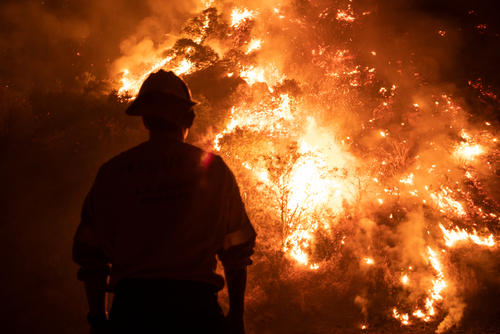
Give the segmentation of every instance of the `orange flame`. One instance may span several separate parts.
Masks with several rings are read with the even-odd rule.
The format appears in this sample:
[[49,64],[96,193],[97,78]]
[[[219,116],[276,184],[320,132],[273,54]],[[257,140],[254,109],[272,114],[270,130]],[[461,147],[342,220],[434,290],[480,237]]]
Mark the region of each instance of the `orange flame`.
[[439,226],[443,232],[446,242],[447,247],[452,247],[454,243],[464,240],[470,240],[477,244],[492,247],[495,245],[492,233],[488,238],[484,237],[482,238],[477,235],[477,231],[473,229],[473,234],[469,234],[465,229],[460,230],[457,226],[455,230],[446,230],[440,222]]

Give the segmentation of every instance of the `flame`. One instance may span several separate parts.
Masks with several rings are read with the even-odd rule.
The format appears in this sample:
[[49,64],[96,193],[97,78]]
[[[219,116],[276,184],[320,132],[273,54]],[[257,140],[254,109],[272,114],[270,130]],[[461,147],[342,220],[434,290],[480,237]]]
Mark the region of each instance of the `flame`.
[[203,5],[204,3],[205,9],[206,9],[211,7],[215,0],[203,0]]
[[261,47],[262,41],[259,39],[252,39],[248,45],[248,47],[246,53],[247,54],[248,54],[260,49]]
[[238,107],[231,108],[231,115],[229,123],[223,131],[215,136],[214,143],[214,148],[220,152],[219,140],[226,135],[231,133],[237,128],[244,128],[256,132],[266,131],[273,135],[277,135],[281,133],[286,133],[286,128],[280,125],[291,121],[295,118],[291,112],[290,99],[287,94],[282,94],[277,98],[273,98],[269,105],[264,100],[255,105],[249,105],[243,104]]
[[412,185],[413,184],[413,180],[414,176],[413,173],[410,173],[407,177],[400,180],[399,182],[401,183],[408,184]]
[[286,238],[284,249],[284,252],[287,253],[299,263],[306,265],[308,264],[308,256],[305,250],[310,246],[311,236],[309,231],[305,230],[301,224],[299,224],[292,234]]
[[443,232],[446,242],[447,247],[452,247],[454,243],[463,240],[470,240],[479,245],[482,245],[492,247],[496,244],[493,239],[493,233],[488,238],[484,237],[482,238],[478,236],[475,229],[472,235],[468,233],[464,229],[460,230],[457,226],[455,230],[446,230],[440,222],[439,226]]
[[402,324],[407,325],[411,324],[410,323],[409,320],[409,316],[408,314],[404,314],[400,315],[395,307],[393,310],[393,317],[396,319],[400,320]]
[[353,15],[350,5],[349,4],[347,10],[343,10],[339,9],[337,13],[337,20],[341,21],[352,22],[356,19],[355,18]]
[[[437,253],[429,247],[427,249],[429,254],[428,257],[430,263],[436,273],[435,277],[432,281],[431,289],[428,290],[429,295],[425,301],[425,307],[426,311],[423,311],[417,308],[411,315],[426,322],[436,315],[435,302],[439,301],[443,299],[443,292],[447,286],[442,269],[442,266],[437,256]],[[402,324],[406,325],[410,324],[409,318],[409,314],[400,315],[397,310],[397,308],[393,308],[393,318],[400,320]],[[404,275],[401,280],[404,285],[409,284],[409,279],[407,275]]]
[[173,70],[177,75],[188,74],[192,72],[193,70],[193,63],[186,59],[183,59],[179,65],[178,67]]
[[[306,215],[320,205],[326,203],[329,199],[332,192],[335,188],[337,193],[339,185],[333,180],[328,179],[322,170],[326,165],[323,155],[314,147],[308,144],[303,140],[299,150],[303,157],[298,161],[296,166],[292,173],[290,184],[291,186],[290,198],[287,204],[287,208],[289,212],[301,212]],[[300,263],[304,264],[308,264],[308,256],[306,251],[309,247],[312,238],[311,233],[312,235],[319,225],[313,221],[308,221],[292,220],[288,227],[292,231],[286,239],[284,251],[287,252]],[[313,265],[310,269],[317,269],[319,265]]]
[[420,318],[426,322],[430,320],[431,318],[425,314],[420,310],[416,310],[412,315],[418,318]]
[[255,68],[252,66],[248,68],[241,71],[240,76],[250,85],[252,85],[257,82],[264,82],[266,81],[264,75],[265,75],[265,71],[263,69]]
[[481,146],[477,145],[471,145],[468,143],[462,143],[457,147],[456,151],[456,155],[465,160],[470,161],[474,160],[476,156],[477,156],[483,153]]
[[453,199],[451,196],[453,193],[453,191],[447,187],[443,187],[440,192],[436,194],[432,192],[430,195],[431,199],[436,203],[442,212],[449,212],[456,215],[465,217],[466,213],[461,203]]
[[460,161],[464,163],[471,163],[475,161],[476,157],[484,153],[482,146],[476,144],[474,140],[470,134],[464,129],[461,132],[461,136],[465,141],[457,145],[454,152],[455,157]]
[[123,69],[123,76],[121,80],[122,86],[118,91],[118,95],[121,96],[128,93],[135,97],[139,91],[143,81],[152,73],[157,71],[165,66],[165,64],[169,62],[172,58],[168,57],[158,62],[154,65],[148,70],[138,75],[134,75],[127,69]]
[[238,27],[242,24],[247,20],[254,18],[255,13],[245,8],[241,9],[239,9],[235,7],[232,12],[231,15],[231,27]]
[[441,266],[437,257],[436,253],[429,247],[428,248],[429,254],[429,258],[430,262],[437,273],[436,279],[432,281],[433,285],[432,289],[430,290],[431,298],[427,298],[426,301],[427,315],[431,316],[435,315],[434,302],[442,299],[441,293],[446,286],[446,282],[444,281],[444,277]]

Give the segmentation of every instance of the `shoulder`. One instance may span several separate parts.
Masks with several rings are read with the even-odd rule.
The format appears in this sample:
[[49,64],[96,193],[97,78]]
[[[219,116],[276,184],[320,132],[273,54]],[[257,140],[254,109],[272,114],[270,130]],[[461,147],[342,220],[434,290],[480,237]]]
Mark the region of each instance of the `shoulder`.
[[195,146],[188,143],[182,143],[184,149],[191,152],[194,155],[198,156],[200,160],[200,164],[203,168],[208,169],[208,168],[227,171],[230,172],[230,169],[220,156],[212,152],[207,151]]
[[116,173],[116,168],[128,161],[134,160],[141,156],[146,150],[147,152],[148,142],[144,142],[140,144],[122,152],[115,156],[110,159],[101,165],[98,171],[97,175],[96,180],[105,175],[106,174],[112,173],[112,174]]
[[106,162],[100,167],[97,178],[107,176],[125,173],[130,174],[134,171],[140,170],[144,172],[149,170],[149,164],[156,162],[161,164],[166,158],[171,163],[173,161],[181,166],[186,166],[190,168],[196,168],[206,172],[214,172],[219,175],[232,175],[232,173],[221,157],[215,154],[188,143],[180,142],[155,142],[147,141],[129,149],[117,155]]

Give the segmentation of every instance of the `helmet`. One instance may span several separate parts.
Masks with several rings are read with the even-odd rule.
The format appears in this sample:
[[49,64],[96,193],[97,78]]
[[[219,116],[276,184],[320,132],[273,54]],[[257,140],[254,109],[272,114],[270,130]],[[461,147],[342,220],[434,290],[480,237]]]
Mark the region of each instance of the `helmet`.
[[148,78],[143,83],[140,89],[137,97],[127,109],[126,114],[133,116],[151,116],[163,118],[173,124],[185,128],[190,128],[193,122],[195,116],[192,107],[200,103],[192,99],[190,91],[185,82],[171,71],[167,72],[163,70],[159,70],[158,72],[150,74]]

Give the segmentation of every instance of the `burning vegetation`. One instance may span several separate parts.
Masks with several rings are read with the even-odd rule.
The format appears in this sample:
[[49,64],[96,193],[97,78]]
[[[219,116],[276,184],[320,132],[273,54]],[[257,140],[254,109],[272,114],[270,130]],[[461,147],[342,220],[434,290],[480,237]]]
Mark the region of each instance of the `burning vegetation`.
[[[496,183],[499,152],[496,130],[489,123],[473,121],[464,101],[434,83],[425,62],[417,60],[408,46],[404,46],[393,56],[360,38],[374,22],[376,8],[364,7],[350,1],[320,2],[259,7],[229,6],[213,1],[197,16],[189,20],[179,34],[158,43],[153,52],[120,58],[115,64],[120,77],[119,95],[132,99],[144,79],[152,72],[162,68],[183,75],[203,103],[200,108],[193,142],[222,156],[236,174],[249,214],[258,231],[259,243],[251,273],[248,295],[249,321],[260,327],[281,312],[294,312],[286,303],[299,305],[302,311],[329,317],[322,307],[329,300],[355,293],[354,301],[365,316],[355,321],[364,329],[390,317],[407,326],[421,322],[436,322],[437,332],[443,332],[459,323],[466,305],[464,300],[489,280],[498,285],[498,279],[485,273],[482,261],[498,259],[497,239],[500,213],[495,190],[487,185]],[[479,91],[480,98],[491,98],[491,93]],[[436,34],[446,39],[444,31],[436,30]],[[261,314],[270,310],[269,318]]]

